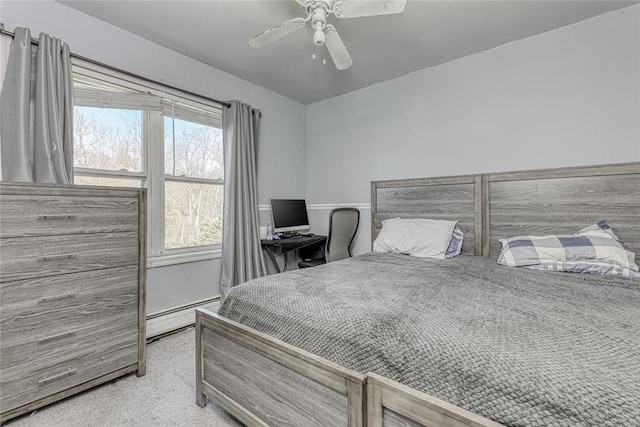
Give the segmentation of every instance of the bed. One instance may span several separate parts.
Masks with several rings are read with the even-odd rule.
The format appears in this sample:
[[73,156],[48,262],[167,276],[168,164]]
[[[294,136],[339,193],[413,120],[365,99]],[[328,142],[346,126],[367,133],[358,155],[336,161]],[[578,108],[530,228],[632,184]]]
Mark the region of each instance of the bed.
[[640,248],[640,163],[619,165],[372,183],[372,238],[378,233],[383,219],[397,217],[455,218],[465,233],[464,256],[444,261],[417,259],[400,255],[369,254],[316,268],[262,278],[235,288],[221,306],[220,316],[200,309],[197,313],[197,403],[202,405],[213,398],[247,425],[441,425],[445,426],[546,425],[638,425],[640,421],[639,387],[640,331],[640,282],[636,279],[544,272],[496,266],[496,238],[545,232],[570,232],[603,218],[634,248]]

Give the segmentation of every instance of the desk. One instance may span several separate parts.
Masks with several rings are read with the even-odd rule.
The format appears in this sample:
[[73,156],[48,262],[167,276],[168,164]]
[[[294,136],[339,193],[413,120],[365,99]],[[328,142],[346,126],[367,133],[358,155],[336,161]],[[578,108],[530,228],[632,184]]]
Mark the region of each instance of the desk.
[[275,257],[292,251],[293,251],[312,246],[317,246],[321,247],[324,253],[324,247],[327,237],[325,236],[316,235],[314,236],[298,236],[280,239],[278,240],[261,240],[261,246],[265,249],[275,268],[277,273],[281,273],[281,271]]

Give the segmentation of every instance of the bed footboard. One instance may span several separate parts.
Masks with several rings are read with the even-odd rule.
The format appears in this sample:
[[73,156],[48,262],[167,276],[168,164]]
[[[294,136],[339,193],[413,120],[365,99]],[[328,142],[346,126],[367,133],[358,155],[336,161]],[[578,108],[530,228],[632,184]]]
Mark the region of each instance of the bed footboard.
[[375,374],[369,373],[367,377],[367,413],[368,427],[417,427],[421,426],[456,427],[503,427],[502,425],[404,385]]
[[246,425],[309,426],[335,426],[364,427],[365,407],[366,376],[345,368],[204,309],[196,309],[196,403],[202,407],[206,405],[207,398],[213,400]]

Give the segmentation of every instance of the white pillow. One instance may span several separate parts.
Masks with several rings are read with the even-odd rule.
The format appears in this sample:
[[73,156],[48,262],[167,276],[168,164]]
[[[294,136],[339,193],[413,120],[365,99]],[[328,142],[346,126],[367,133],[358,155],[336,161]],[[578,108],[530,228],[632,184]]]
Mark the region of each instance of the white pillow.
[[457,221],[422,219],[405,219],[395,218],[382,221],[382,228],[373,245],[374,252],[407,254],[416,257],[444,259]]

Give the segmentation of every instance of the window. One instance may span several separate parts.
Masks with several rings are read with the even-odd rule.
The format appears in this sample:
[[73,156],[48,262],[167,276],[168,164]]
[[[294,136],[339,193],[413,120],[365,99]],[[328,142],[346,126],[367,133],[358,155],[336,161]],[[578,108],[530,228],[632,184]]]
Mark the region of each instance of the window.
[[149,247],[151,264],[166,265],[162,259],[174,259],[178,262],[209,258],[218,250],[222,240],[222,219],[224,192],[224,163],[220,108],[197,99],[191,99],[164,87],[150,87],[148,83],[76,65],[74,69],[75,106],[74,111],[74,160],[75,180],[76,184],[139,187],[148,187]]
[[222,130],[216,127],[177,118],[175,114],[164,117],[164,136],[165,228],[165,248],[182,248],[192,246],[205,245],[209,242],[222,243],[223,174]]

